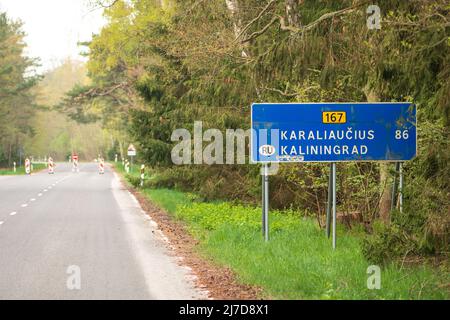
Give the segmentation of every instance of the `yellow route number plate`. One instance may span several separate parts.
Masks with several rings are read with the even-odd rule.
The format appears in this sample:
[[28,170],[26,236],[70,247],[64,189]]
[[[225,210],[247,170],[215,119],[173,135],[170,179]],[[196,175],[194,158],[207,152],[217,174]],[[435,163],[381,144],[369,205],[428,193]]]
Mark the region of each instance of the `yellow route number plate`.
[[342,112],[335,111],[331,112],[323,112],[322,115],[322,122],[325,124],[344,124],[347,122],[346,113],[347,112]]

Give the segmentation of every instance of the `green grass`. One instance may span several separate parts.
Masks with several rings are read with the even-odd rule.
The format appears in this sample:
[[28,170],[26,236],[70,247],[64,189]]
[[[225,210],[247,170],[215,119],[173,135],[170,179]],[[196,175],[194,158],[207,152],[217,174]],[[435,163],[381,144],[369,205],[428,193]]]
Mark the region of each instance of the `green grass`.
[[[0,175],[25,175],[25,170],[24,166],[20,166],[22,167],[17,167],[17,169],[15,173],[12,168],[0,168]],[[33,167],[33,172],[34,172],[45,169],[47,165],[43,164],[34,164]]]
[[187,205],[191,203],[192,201],[188,194],[182,192],[165,189],[144,189],[143,192],[150,200],[161,208],[172,214],[176,214],[177,207]]
[[325,239],[324,235],[312,221],[303,221],[291,229],[273,233],[269,243],[263,243],[260,235],[257,231],[239,229],[234,226],[222,225],[212,233],[205,242],[205,252],[210,254],[223,265],[229,265],[240,277],[242,282],[258,285],[266,289],[266,294],[271,297],[289,299],[443,299],[447,297],[443,290],[439,290],[437,286],[448,281],[429,267],[423,266],[401,271],[397,265],[392,264],[383,268],[381,272],[381,290],[368,290],[367,285],[367,269],[370,264],[365,260],[360,251],[358,239],[352,236],[341,234],[339,238],[339,246],[336,251],[331,250],[330,242]]
[[115,163],[113,162],[112,164],[117,171],[124,176],[129,180],[134,178],[135,179],[139,178],[140,174],[140,165],[136,164],[134,164],[131,166],[130,167],[130,173],[127,174],[124,167],[121,162]]
[[287,299],[449,299],[449,293],[443,286],[449,282],[448,270],[437,270],[427,265],[405,268],[393,263],[381,268],[381,290],[371,290],[367,289],[367,269],[370,265],[363,256],[360,249],[361,231],[348,232],[342,226],[338,226],[338,247],[334,252],[331,248],[331,242],[313,220],[299,217],[298,213],[271,211],[270,216],[271,239],[267,244],[263,241],[260,228],[261,224],[261,209],[228,203],[208,203],[196,202],[196,197],[190,194],[166,189],[144,189],[143,193],[152,201],[176,218],[185,222],[192,235],[200,240],[201,253],[222,265],[230,267],[238,275],[240,282],[263,287],[264,298]]

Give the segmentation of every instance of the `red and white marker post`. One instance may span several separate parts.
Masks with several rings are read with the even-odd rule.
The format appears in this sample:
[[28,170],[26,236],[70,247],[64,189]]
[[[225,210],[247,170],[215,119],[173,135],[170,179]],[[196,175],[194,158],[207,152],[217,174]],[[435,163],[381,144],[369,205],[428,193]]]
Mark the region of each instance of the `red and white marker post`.
[[25,161],[25,173],[28,175],[30,175],[31,171],[31,163],[29,158],[26,158]]
[[53,159],[50,156],[48,159],[48,173],[50,174],[54,174],[54,165],[55,167]]
[[99,174],[104,174],[104,160],[103,158],[99,158]]
[[73,165],[72,170],[74,172],[79,172],[78,163],[78,156],[77,154],[73,154],[72,157],[72,161]]

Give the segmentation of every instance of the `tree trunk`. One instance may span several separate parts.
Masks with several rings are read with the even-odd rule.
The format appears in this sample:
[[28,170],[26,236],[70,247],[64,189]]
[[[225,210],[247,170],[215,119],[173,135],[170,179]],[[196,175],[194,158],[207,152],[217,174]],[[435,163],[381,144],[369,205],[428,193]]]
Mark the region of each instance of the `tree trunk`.
[[123,143],[121,139],[117,139],[119,140],[119,144],[120,152],[121,159],[124,159],[124,156]]
[[[379,168],[380,172],[380,193],[379,212],[379,216],[385,224],[390,224],[391,202],[391,193],[389,171],[389,162],[381,162]],[[366,87],[364,90],[368,102],[379,102],[379,97],[376,91],[372,88]]]
[[391,195],[390,181],[389,172],[389,162],[384,162],[380,164],[380,186],[381,194],[379,206],[380,209],[379,214],[381,219],[385,224],[389,224],[390,222],[391,200],[392,202]]
[[13,144],[9,143],[8,158],[8,167],[12,166],[11,165],[12,151],[12,145]]
[[286,6],[285,4],[286,9],[286,13],[287,21],[289,26],[298,27],[296,28],[301,27],[301,18],[299,9],[299,5],[304,1],[302,0],[286,0]]
[[[235,36],[238,37],[242,30],[242,21],[239,15],[240,14],[238,0],[225,0],[226,5],[231,14],[232,18],[233,18],[234,32]],[[248,54],[245,48],[246,48],[247,44],[244,44],[241,53],[242,57],[248,57]]]
[[237,0],[225,0],[227,7],[230,12],[232,17],[233,17],[234,23],[234,30],[236,37],[240,32],[242,30],[240,20],[238,15],[239,15],[238,3]]

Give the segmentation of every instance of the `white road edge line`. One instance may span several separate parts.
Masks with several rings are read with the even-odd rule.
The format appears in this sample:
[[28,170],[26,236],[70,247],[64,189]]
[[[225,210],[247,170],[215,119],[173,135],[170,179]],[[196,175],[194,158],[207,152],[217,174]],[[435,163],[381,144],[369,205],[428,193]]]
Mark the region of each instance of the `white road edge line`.
[[40,197],[44,194],[40,193],[39,192],[38,197]]
[[4,224],[4,221],[0,221],[0,225]]
[[35,198],[31,198],[31,199],[29,200],[33,202],[37,200]]
[[11,211],[10,216],[13,216],[17,214],[17,212],[12,212]]
[[22,205],[20,206],[24,208],[28,206],[28,204],[22,204]]
[[[113,195],[119,207],[119,212],[121,217],[125,223],[126,232],[133,246],[135,256],[140,267],[144,275],[144,281],[149,291],[156,299],[168,296],[174,298],[174,292],[164,285],[162,281],[155,281],[159,277],[165,277],[164,272],[158,273],[151,272],[152,258],[147,247],[144,243],[149,234],[148,230],[149,226],[146,222],[152,218],[147,215],[142,213],[143,209],[133,194],[124,192],[124,187],[119,176],[114,172],[114,179],[111,180],[111,186]],[[176,258],[169,258],[168,265],[173,267],[180,266],[180,273],[175,272],[175,277],[186,281],[184,285],[180,285],[178,294],[181,298],[185,295],[195,296],[201,299],[206,299],[210,296],[208,292],[197,287],[194,277],[195,275],[188,271],[179,264]],[[170,250],[163,249],[161,252],[170,255]],[[159,236],[154,238],[162,244],[166,240],[161,241]],[[155,287],[155,282],[160,283]],[[162,231],[158,230],[161,234],[164,235]],[[169,242],[167,247],[171,247]],[[167,277],[164,281],[169,281]]]

